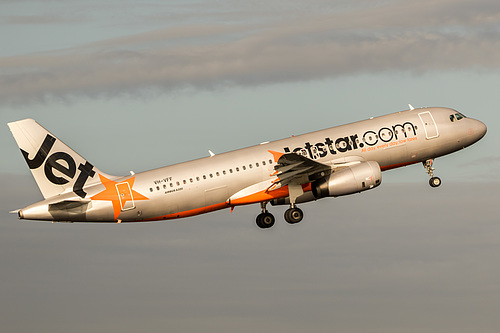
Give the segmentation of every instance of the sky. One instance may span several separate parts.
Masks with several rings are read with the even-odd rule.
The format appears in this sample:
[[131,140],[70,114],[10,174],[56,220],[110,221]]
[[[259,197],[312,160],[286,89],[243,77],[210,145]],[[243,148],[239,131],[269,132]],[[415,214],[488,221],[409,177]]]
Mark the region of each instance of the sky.
[[[496,143],[499,139],[498,89],[500,78],[500,4],[496,1],[449,0],[323,1],[72,1],[0,1],[0,122],[4,124],[0,132],[0,179],[0,321],[5,332],[134,331],[140,330],[177,332],[196,329],[211,332],[229,331],[406,332],[498,332],[500,293],[498,205],[500,155]],[[410,102],[414,107],[443,106],[454,108],[488,125],[487,136],[469,149],[435,160],[436,174],[444,181],[440,189],[431,189],[424,169],[418,165],[385,172],[380,188],[357,195],[304,204],[305,220],[293,227],[282,222],[283,207],[272,207],[278,223],[270,230],[262,231],[253,223],[259,206],[243,207],[170,222],[125,225],[65,224],[19,221],[10,212],[42,198],[5,123],[32,117],[106,173],[124,175],[206,156],[209,149],[217,153],[407,109]]]

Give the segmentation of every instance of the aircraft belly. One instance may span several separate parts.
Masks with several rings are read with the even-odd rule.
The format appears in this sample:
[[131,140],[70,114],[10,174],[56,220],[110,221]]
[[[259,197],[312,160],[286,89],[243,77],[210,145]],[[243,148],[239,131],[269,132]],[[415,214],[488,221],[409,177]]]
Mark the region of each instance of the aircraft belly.
[[109,202],[97,201],[92,201],[91,204],[86,212],[85,221],[92,222],[104,222],[102,221],[110,222],[114,220],[112,207]]
[[424,161],[430,158],[435,158],[451,153],[455,151],[459,148],[459,143],[447,140],[442,136],[441,137],[429,140],[423,139],[419,143],[415,143],[409,146],[408,149],[409,159],[413,160]]
[[396,164],[408,161],[408,152],[406,144],[401,144],[403,145],[399,145],[392,147],[388,148],[386,152],[388,153],[388,157],[390,161],[389,163],[393,165]]
[[224,202],[229,198],[230,194],[229,189],[227,185],[223,185],[217,187],[208,189],[204,191],[204,207],[213,205],[219,203]]
[[177,196],[174,192],[174,194],[160,194],[165,197],[156,197],[152,198],[149,202],[145,201],[137,204],[137,211],[134,215],[131,211],[129,217],[139,220],[152,218],[165,215],[173,214],[178,212],[189,205],[189,201],[196,201],[196,197],[191,197],[186,198],[179,192]]

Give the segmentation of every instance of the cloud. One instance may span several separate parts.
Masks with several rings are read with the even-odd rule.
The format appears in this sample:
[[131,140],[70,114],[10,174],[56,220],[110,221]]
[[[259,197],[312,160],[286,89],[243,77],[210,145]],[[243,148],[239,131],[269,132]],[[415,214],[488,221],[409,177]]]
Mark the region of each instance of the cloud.
[[65,23],[69,23],[74,22],[64,18],[53,15],[32,15],[30,16],[9,16],[5,17],[0,21],[2,24],[15,25],[41,25],[50,24]]
[[500,17],[500,4],[494,1],[444,0],[413,3],[402,1],[392,1],[376,6],[366,6],[321,13],[317,11],[288,13],[273,22],[228,24],[215,23],[182,25],[92,43],[59,52],[0,58],[0,66],[3,72],[0,78],[0,103],[17,104],[85,96],[98,97],[162,93],[185,88],[210,89],[232,85],[248,86],[329,78],[344,75],[390,71],[408,71],[416,73],[439,70],[476,69],[498,69],[500,61],[496,54],[500,46],[500,32],[496,25]]

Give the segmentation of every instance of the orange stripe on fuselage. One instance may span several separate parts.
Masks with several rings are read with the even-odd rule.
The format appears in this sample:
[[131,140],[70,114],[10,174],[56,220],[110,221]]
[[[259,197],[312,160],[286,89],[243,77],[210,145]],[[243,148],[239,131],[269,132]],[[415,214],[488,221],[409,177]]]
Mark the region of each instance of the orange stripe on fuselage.
[[[275,199],[283,198],[289,196],[289,191],[288,186],[286,186],[270,191],[264,190],[239,199],[231,200],[230,205],[243,205],[261,202],[268,201]],[[309,182],[308,184],[302,185],[303,191],[306,192],[311,190],[311,186]]]
[[[289,194],[288,186],[285,186],[278,189],[270,191],[261,191],[242,198],[237,199],[230,202],[225,202],[194,209],[185,211],[151,218],[143,220],[141,221],[153,221],[173,219],[188,217],[210,212],[231,207],[256,203],[287,197]],[[392,165],[382,166],[380,170],[384,171],[413,164],[421,162],[419,161],[413,161],[411,162],[406,162]],[[311,182],[302,186],[304,192],[311,191]]]
[[[288,186],[285,186],[275,190],[267,192],[264,190],[239,199],[233,200],[230,202],[225,202],[203,207],[185,211],[142,220],[143,221],[153,221],[182,218],[193,216],[218,210],[231,207],[256,203],[287,197],[289,195]],[[306,192],[311,191],[311,185],[310,183],[302,185],[303,191]]]
[[185,211],[151,218],[142,220],[143,221],[153,221],[173,219],[188,217],[197,215],[230,207],[231,206],[225,203],[219,203],[212,205],[203,207]]

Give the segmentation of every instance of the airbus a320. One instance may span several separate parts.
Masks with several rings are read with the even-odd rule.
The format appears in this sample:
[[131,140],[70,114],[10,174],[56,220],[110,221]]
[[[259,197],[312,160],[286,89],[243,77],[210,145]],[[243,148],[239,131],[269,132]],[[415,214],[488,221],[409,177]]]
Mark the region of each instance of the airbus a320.
[[260,204],[260,212],[256,218],[256,224],[263,229],[273,227],[276,218],[269,212],[267,204],[289,206],[283,217],[290,225],[300,222],[304,216],[299,204],[324,198],[349,195],[372,189],[381,184],[383,171],[418,163],[422,163],[429,177],[429,186],[438,187],[442,181],[434,175],[433,161],[437,158],[460,150],[475,143],[485,135],[487,128],[481,121],[469,118],[450,108],[432,107],[407,110],[331,128],[220,154],[211,153],[209,157],[124,176],[112,176],[101,171],[32,119],[18,120],[8,125],[45,200],[15,211],[20,219],[62,222],[138,222],[167,220],[187,217],[242,205]]

